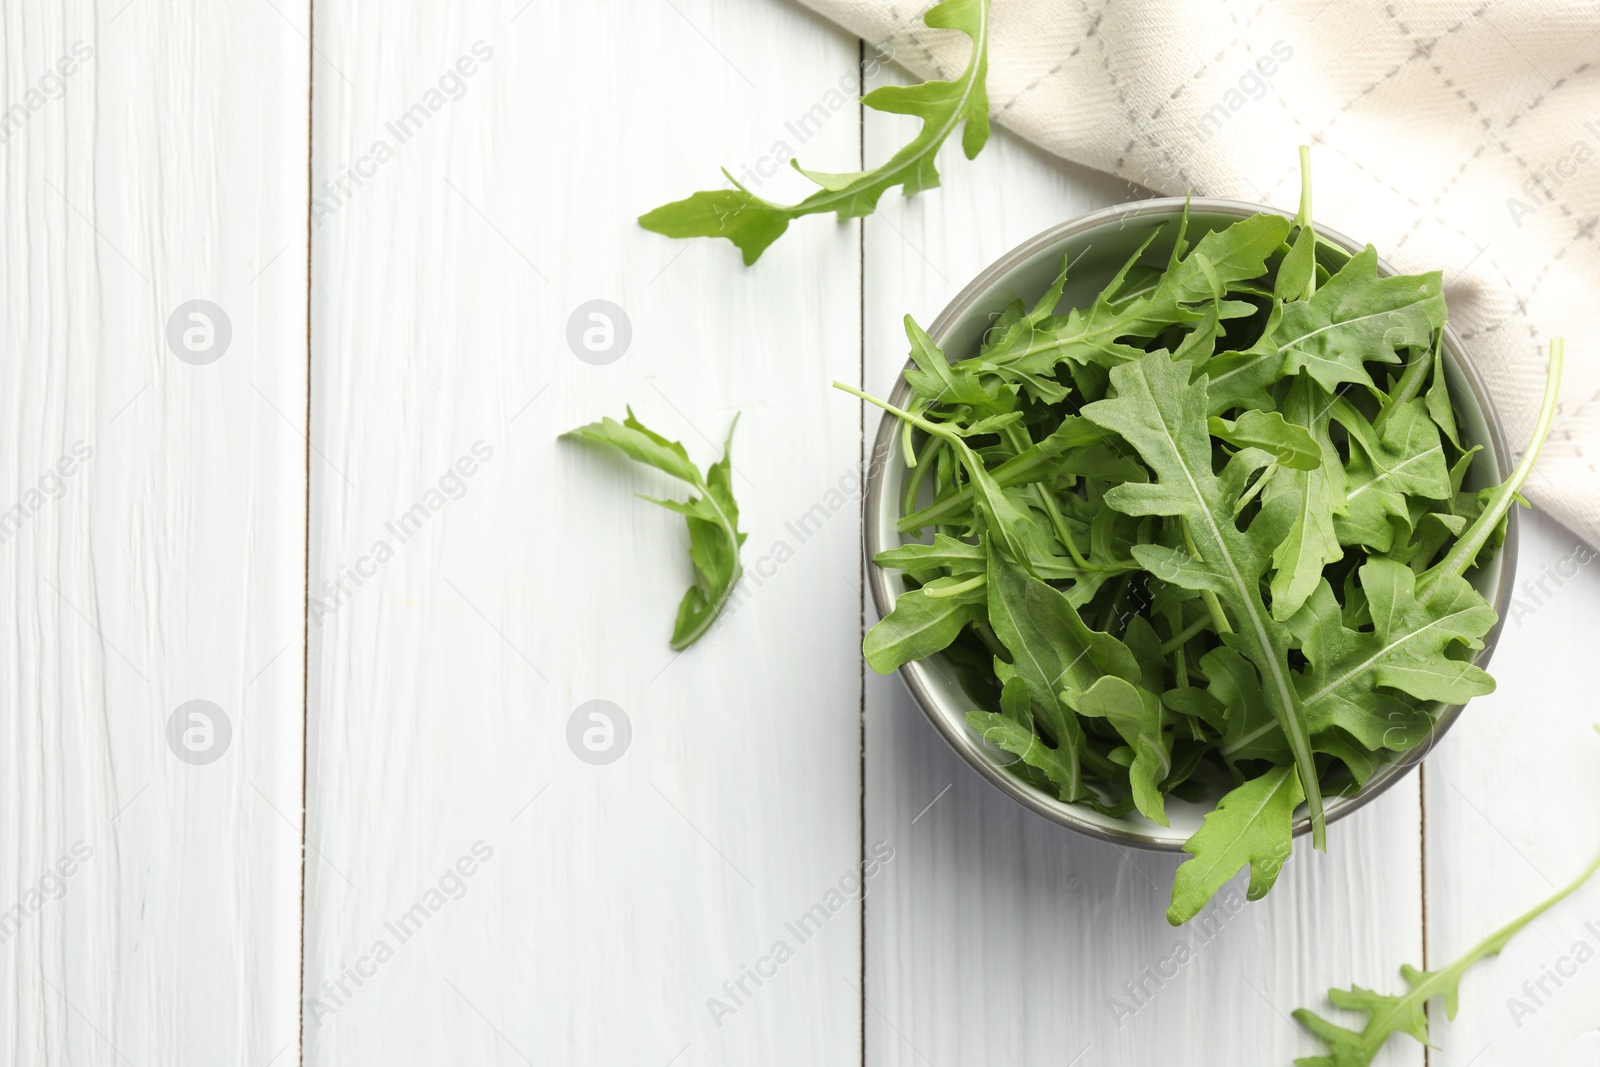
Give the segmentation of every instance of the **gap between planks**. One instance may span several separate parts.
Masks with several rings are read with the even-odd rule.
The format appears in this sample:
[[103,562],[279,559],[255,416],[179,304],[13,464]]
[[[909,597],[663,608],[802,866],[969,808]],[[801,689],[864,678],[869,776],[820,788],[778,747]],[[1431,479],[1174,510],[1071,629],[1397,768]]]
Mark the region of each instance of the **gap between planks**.
[[312,524],[311,452],[312,426],[312,381],[313,235],[314,163],[315,37],[316,33],[315,0],[307,0],[308,27],[307,35],[306,236],[307,240],[305,334],[306,354],[304,506],[303,589],[302,612],[302,746],[300,884],[300,963],[297,978],[297,1001],[296,1064],[301,1067],[305,1064],[304,1018],[306,966],[307,890],[306,844],[309,827],[308,794],[309,766],[309,593],[311,576]]
[[[858,730],[859,758],[858,763],[859,801],[858,870],[865,870],[867,845],[866,668],[864,658],[858,658],[859,700]],[[861,1067],[868,1067],[867,1008],[867,895],[863,893],[859,917],[858,944],[860,994],[858,1003]],[[858,328],[859,334],[857,387],[865,391],[866,304],[865,287],[866,259],[865,218],[858,220]],[[864,544],[858,555],[858,648],[864,641],[866,630],[866,587],[867,577]],[[867,470],[866,404],[858,402],[858,462],[864,487]],[[865,171],[865,104],[858,100],[858,168]],[[865,40],[861,37],[858,41],[858,61],[857,84],[865,97]],[[860,520],[864,530],[866,498],[863,494]]]

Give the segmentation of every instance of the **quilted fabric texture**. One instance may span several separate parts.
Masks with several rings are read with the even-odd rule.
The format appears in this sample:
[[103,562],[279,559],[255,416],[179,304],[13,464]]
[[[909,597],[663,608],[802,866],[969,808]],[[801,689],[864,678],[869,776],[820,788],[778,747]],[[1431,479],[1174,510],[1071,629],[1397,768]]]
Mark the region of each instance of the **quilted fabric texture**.
[[[1593,0],[1393,3],[1364,0],[993,0],[989,87],[993,116],[1006,127],[1061,156],[1165,193],[1221,196],[1294,208],[1298,200],[1297,144],[1313,145],[1316,221],[1372,244],[1401,271],[1443,270],[1452,322],[1489,384],[1517,455],[1530,434],[1542,393],[1548,340],[1565,336],[1567,357],[1558,421],[1524,493],[1590,542],[1600,544],[1600,369],[1594,320],[1600,291],[1600,9]],[[922,27],[923,6],[899,0],[803,0],[923,78],[953,76],[965,63],[969,43],[960,33]],[[958,161],[943,166],[947,186],[963,181]]]

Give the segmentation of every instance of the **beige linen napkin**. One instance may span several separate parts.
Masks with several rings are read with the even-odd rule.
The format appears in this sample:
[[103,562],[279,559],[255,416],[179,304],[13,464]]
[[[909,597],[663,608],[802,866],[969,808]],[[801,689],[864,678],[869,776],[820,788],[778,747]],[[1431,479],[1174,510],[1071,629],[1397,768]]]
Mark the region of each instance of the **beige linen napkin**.
[[[1368,243],[1403,271],[1444,270],[1451,319],[1494,394],[1515,453],[1520,454],[1538,412],[1549,337],[1566,337],[1567,365],[1556,427],[1524,492],[1593,544],[1600,544],[1600,366],[1594,323],[1600,292],[1600,8],[1596,0],[1384,3],[1361,0],[993,0],[989,85],[991,111],[1001,124],[1060,156],[1159,190],[1267,202],[1293,209],[1298,199],[1297,144],[1313,145],[1316,220]],[[966,63],[969,40],[959,32],[922,27],[924,5],[898,0],[802,0],[889,54],[919,77],[953,77]],[[946,152],[945,185],[964,181],[960,159]]]

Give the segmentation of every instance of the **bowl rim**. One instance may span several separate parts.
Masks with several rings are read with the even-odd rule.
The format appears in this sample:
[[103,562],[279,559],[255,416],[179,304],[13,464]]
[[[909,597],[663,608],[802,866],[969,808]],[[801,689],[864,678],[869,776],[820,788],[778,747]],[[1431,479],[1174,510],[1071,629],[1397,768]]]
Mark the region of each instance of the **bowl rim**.
[[[947,304],[926,330],[935,344],[941,344],[951,329],[997,281],[1063,240],[1132,219],[1164,215],[1176,217],[1187,202],[1190,213],[1243,217],[1264,213],[1292,219],[1294,214],[1272,206],[1221,198],[1158,197],[1110,206],[1060,223],[1015,246],[984,269]],[[921,661],[909,661],[897,671],[919,708],[951,748],[993,786],[1033,813],[1091,837],[1124,846],[1173,853],[1181,851],[1183,842],[1159,839],[1081,819],[1068,807],[1045,797],[985,758],[973,737],[935,709],[940,703]],[[888,487],[887,467],[899,420],[886,411],[881,415],[867,470],[867,490],[864,497],[863,542],[874,607],[880,619],[891,610],[896,596],[893,571],[874,564],[873,558],[884,546],[882,498]],[[1442,710],[1427,740],[1395,758],[1354,793],[1329,799],[1325,819],[1330,824],[1370,803],[1418,765],[1455,723],[1465,705],[1456,703]],[[1486,442],[1497,481],[1509,476],[1510,457],[1499,412],[1479,370],[1448,321],[1443,330],[1443,347],[1463,376],[1483,416],[1490,439]],[[1497,618],[1473,662],[1481,667],[1488,665],[1499,639],[1514,590],[1518,541],[1518,515],[1515,507],[1509,512],[1505,538],[1499,550],[1500,573],[1492,601]],[[1353,255],[1367,246],[1318,224],[1317,236]],[[902,371],[888,401],[901,407],[911,391]],[[1309,816],[1298,816],[1292,831],[1296,838],[1310,830]],[[1384,258],[1377,258],[1380,277],[1398,273]]]

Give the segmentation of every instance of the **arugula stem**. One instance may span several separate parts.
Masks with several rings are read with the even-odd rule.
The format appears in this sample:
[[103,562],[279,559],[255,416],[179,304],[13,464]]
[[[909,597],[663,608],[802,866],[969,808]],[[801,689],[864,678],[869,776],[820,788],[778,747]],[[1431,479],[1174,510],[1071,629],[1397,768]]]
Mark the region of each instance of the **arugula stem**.
[[1556,411],[1564,361],[1564,338],[1551,340],[1546,386],[1539,417],[1531,439],[1518,465],[1507,480],[1497,487],[1483,511],[1469,528],[1458,538],[1448,554],[1421,576],[1417,584],[1418,597],[1424,601],[1440,575],[1447,574],[1460,576],[1471,566],[1481,549],[1508,511],[1526,480],[1549,433]]
[[1444,331],[1440,330],[1433,351],[1414,355],[1405,368],[1394,390],[1372,423],[1373,431],[1380,435],[1391,413],[1399,407],[1417,396],[1421,389],[1423,381],[1435,360],[1440,358]]
[[1053,496],[1042,484],[1034,483],[1031,487],[1049,519],[1057,538],[1063,543],[1074,562],[1086,569],[1096,570],[1100,568],[1089,563],[1080,553],[1066,525],[1065,521]]
[[[897,523],[897,531],[903,533],[923,528],[962,510],[971,505],[972,493],[970,486],[965,487],[942,498],[925,508],[903,515]],[[1003,489],[1008,484],[1001,480],[997,468],[996,479]]]
[[[1233,629],[1216,594],[1208,589],[1200,593],[1213,627],[1221,634],[1233,633]],[[1186,524],[1179,517],[1178,522],[1186,547],[1190,554],[1198,560],[1201,559],[1198,549]]]
[[992,628],[987,621],[978,621],[973,624],[972,628],[978,635],[980,639],[989,650],[992,655],[999,656],[1006,656],[1010,654],[994,633]]
[[[1046,513],[1058,538],[1062,543],[1075,563],[1087,570],[1099,570],[1098,566],[1090,564],[1080,553],[1067,527],[1053,494],[1041,483],[1034,483],[1032,487],[1041,506]],[[1006,427],[1006,436],[1015,454],[1012,458],[1020,458],[1032,444],[1020,428],[1013,425]]]
[[1315,251],[1317,240],[1311,217],[1312,197],[1312,175],[1310,163],[1310,147],[1302,144],[1299,148],[1299,157],[1301,173],[1301,193],[1297,223],[1311,234],[1312,244],[1311,262],[1307,286],[1306,299],[1311,299],[1316,293],[1316,264]]
[[1127,575],[1123,574],[1116,579],[1115,591],[1112,596],[1103,615],[1099,629],[1102,633],[1110,633],[1112,624],[1118,617],[1118,609],[1128,589],[1129,579]]
[[1259,494],[1265,485],[1276,472],[1279,464],[1275,460],[1265,468],[1249,490],[1242,494],[1235,506],[1233,512],[1233,517],[1237,519],[1249,502]]
[[[1103,571],[1116,564],[1106,565],[1094,563],[1081,553],[1069,531],[1064,531],[1063,540],[1071,558],[1077,566],[1088,571]],[[1053,512],[1056,505],[1052,497],[1050,505]]]
[[[960,511],[971,504],[974,489],[969,484],[922,509],[904,515],[897,523],[897,531],[903,533],[922,528]],[[1036,454],[1016,456],[997,466],[990,474],[1001,488],[1009,488],[1027,480],[1048,458]]]
[[965,581],[948,586],[937,587],[923,586],[923,594],[931,599],[943,599],[957,596],[969,591],[983,587],[987,584],[988,576],[986,571]]
[[964,444],[956,434],[947,427],[931,422],[918,415],[895,406],[868,394],[854,387],[836,380],[832,383],[833,387],[856,397],[904,420],[931,435],[945,440],[951,443]]
[[[1104,755],[1086,747],[1081,755],[1084,765],[1092,772],[1107,782],[1115,781],[1119,772],[1125,772],[1125,769],[1114,763]],[[1115,796],[1115,792],[1108,791],[1111,795]]]
[[[904,421],[901,425],[902,435],[902,450],[905,458],[905,462],[908,467],[916,467],[920,461],[913,447],[913,425]],[[924,404],[921,410],[926,410],[928,405]]]
[[1163,656],[1182,651],[1187,642],[1214,625],[1214,620],[1207,615],[1198,618],[1161,646]]
[[907,481],[902,501],[902,514],[908,514],[913,510],[932,461],[945,443],[941,437],[930,437],[921,457],[915,457],[908,465],[913,471]]

